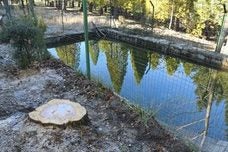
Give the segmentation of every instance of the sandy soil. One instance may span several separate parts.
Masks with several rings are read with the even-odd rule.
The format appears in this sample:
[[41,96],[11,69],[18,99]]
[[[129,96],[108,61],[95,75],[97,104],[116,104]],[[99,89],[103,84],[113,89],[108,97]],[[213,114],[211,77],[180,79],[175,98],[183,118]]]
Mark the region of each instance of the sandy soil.
[[[57,151],[61,152],[74,151],[130,151],[134,152],[139,151],[143,151],[147,152],[152,151],[190,151],[188,147],[181,141],[166,131],[151,117],[146,124],[141,118],[139,113],[130,108],[121,99],[116,96],[109,90],[95,83],[88,80],[81,75],[76,73],[71,69],[59,61],[50,60],[40,64],[34,63],[28,70],[22,70],[18,69],[12,57],[12,53],[13,49],[10,45],[0,44],[0,133],[0,143],[1,151],[5,151],[12,152],[16,151],[41,152],[43,151],[48,152]],[[49,126],[45,126],[31,121],[28,117],[28,113],[40,105],[54,98],[68,99],[79,102],[81,105],[85,106],[88,111],[89,121],[77,126],[73,125],[68,125],[63,127]]]
[[[112,21],[112,28],[118,28],[122,30],[124,30],[131,33],[137,31],[136,34],[138,34],[142,36],[151,36],[153,37],[165,39],[171,41],[175,43],[184,43],[193,46],[206,49],[209,50],[214,50],[215,46],[215,42],[211,41],[209,41],[192,36],[192,35],[174,31],[163,27],[155,27],[152,32],[152,30],[150,27],[146,27],[146,28],[139,23],[135,22],[136,21],[126,19],[124,22],[122,20],[118,20]],[[48,26],[46,33],[46,36],[53,36],[70,33],[75,32],[83,31],[83,16],[82,12],[64,12],[63,19],[61,16],[61,11],[53,8],[47,8],[37,7],[35,12],[39,15],[37,16],[42,16]],[[109,27],[110,25],[110,17],[108,14],[103,16],[97,16],[96,14],[90,13],[88,15],[89,28],[94,28],[93,24],[92,26],[92,21],[98,27]]]
[[[171,41],[175,43],[184,43],[193,46],[206,49],[212,52],[215,48],[215,42],[209,41],[195,37],[189,34],[182,33],[167,29],[168,28],[158,27],[154,28],[152,33],[151,28],[147,27],[146,28],[140,24],[132,20],[124,20],[124,22],[121,20],[116,20],[112,22],[112,27],[122,29],[131,33],[137,31],[136,33],[143,36],[150,36],[165,39]],[[82,12],[76,11],[72,11],[64,12],[62,19],[61,15],[61,11],[54,8],[48,7],[35,7],[35,11],[38,17],[42,17],[47,25],[48,27],[46,33],[45,33],[47,37],[60,35],[83,31],[83,16]],[[103,16],[98,16],[95,14],[89,13],[88,18],[89,28],[93,28],[92,22],[94,22],[98,28],[99,27],[110,26],[110,18],[108,14]],[[15,16],[22,15],[22,11],[16,7],[12,11]],[[5,13],[0,8],[0,15]]]

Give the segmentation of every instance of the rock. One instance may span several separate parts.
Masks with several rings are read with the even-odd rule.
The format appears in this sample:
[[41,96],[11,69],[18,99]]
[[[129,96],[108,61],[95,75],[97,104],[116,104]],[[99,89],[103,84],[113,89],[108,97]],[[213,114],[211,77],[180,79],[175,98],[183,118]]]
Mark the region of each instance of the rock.
[[70,122],[76,122],[82,120],[87,113],[85,108],[78,103],[69,101],[70,100],[54,99],[43,105],[39,107],[34,111],[30,113],[29,112],[29,117],[33,120],[39,122],[43,124],[64,125]]

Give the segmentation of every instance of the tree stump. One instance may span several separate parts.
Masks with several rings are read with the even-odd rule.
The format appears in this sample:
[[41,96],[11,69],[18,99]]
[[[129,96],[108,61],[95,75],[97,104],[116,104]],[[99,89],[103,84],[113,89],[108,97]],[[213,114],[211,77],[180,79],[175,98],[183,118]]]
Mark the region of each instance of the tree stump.
[[84,119],[87,115],[87,112],[85,108],[78,103],[69,101],[70,100],[57,99],[53,99],[47,103],[37,108],[32,112],[29,113],[29,118],[35,121],[45,125],[45,124],[58,125],[58,126],[65,125],[69,123],[79,122]]

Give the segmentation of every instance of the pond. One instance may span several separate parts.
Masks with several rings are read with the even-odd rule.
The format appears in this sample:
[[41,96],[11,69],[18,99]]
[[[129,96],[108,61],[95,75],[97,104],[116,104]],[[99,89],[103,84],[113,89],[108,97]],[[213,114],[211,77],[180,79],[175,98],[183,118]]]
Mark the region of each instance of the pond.
[[[153,52],[157,50],[145,50],[121,43],[102,40],[97,41],[90,41],[89,45],[90,53],[91,78],[114,90],[117,93],[131,102],[153,112],[157,119],[171,128],[175,128],[176,132],[187,132],[193,141],[204,136],[219,140],[228,140],[228,73],[219,71],[198,65],[176,58]],[[85,43],[82,42],[74,44],[68,45],[48,49],[52,56],[61,60],[66,64],[78,71],[86,74],[86,66]]]

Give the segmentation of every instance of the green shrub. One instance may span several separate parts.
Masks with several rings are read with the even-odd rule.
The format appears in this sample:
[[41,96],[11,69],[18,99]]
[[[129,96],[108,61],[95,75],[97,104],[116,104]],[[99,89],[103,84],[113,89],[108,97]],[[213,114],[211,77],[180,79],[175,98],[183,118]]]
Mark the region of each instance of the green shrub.
[[39,20],[26,16],[28,17],[22,17],[13,19],[5,24],[5,25],[1,34],[1,38],[3,41],[7,41],[11,40],[16,48],[15,53],[14,51],[14,56],[18,64],[21,68],[25,68],[29,66],[32,62],[36,61],[40,61],[45,59],[48,57],[48,53],[46,47],[45,48],[44,34],[46,27],[44,23],[45,22],[39,22]]
[[38,18],[37,22],[37,26],[41,29],[42,29],[43,32],[45,32],[47,28],[47,25],[45,23],[43,18]]

